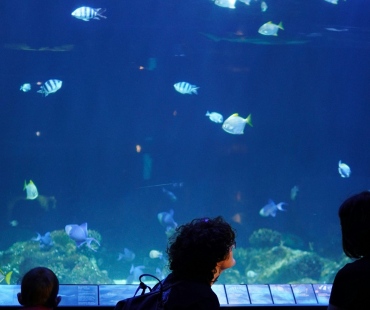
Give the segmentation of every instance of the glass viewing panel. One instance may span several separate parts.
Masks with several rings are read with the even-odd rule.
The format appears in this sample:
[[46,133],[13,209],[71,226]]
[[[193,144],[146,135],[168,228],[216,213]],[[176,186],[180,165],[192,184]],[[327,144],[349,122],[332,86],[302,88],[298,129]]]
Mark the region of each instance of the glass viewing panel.
[[[218,280],[234,298],[249,292],[247,303],[260,300],[293,303],[292,296],[310,287],[312,300],[317,302],[311,284],[331,284],[337,270],[349,261],[342,253],[340,229],[337,214],[340,203],[350,195],[369,188],[370,172],[369,158],[370,72],[370,28],[367,22],[370,5],[367,1],[337,0],[218,0],[158,1],[136,2],[99,0],[82,4],[58,0],[46,1],[2,0],[0,14],[1,66],[0,162],[1,202],[2,206],[0,252],[1,285],[18,284],[23,274],[33,267],[42,265],[51,268],[63,284],[136,284],[140,273],[150,273],[162,278],[168,274],[166,248],[168,238],[178,226],[195,218],[222,216],[237,230],[236,266],[224,272]],[[236,284],[260,285],[249,288],[231,286]]]

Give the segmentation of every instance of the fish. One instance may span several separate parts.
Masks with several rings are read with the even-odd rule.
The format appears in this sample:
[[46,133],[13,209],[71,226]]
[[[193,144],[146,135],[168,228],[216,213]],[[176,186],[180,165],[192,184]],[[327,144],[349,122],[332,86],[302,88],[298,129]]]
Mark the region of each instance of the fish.
[[163,187],[162,189],[163,193],[165,193],[172,201],[176,201],[177,199],[176,195],[172,192],[168,190]]
[[37,188],[31,179],[27,185],[27,183],[25,179],[24,188],[23,190],[26,190],[27,195],[26,199],[33,200],[37,198],[38,196],[38,192]]
[[130,250],[126,248],[125,247],[123,253],[119,253],[119,255],[117,261],[119,261],[123,259],[124,260],[128,262],[132,261],[134,260],[136,255],[135,254],[135,253]]
[[93,241],[97,243],[100,247],[100,243],[94,238],[88,237],[87,223],[80,224],[82,225],[70,224],[65,226],[65,231],[70,238],[75,241],[77,247],[79,247],[86,243],[87,247],[96,252],[96,250],[91,247],[91,242]]
[[239,224],[242,224],[242,213],[237,213],[233,215],[231,219],[235,222]]
[[8,273],[4,273],[1,269],[0,272],[0,284],[5,278],[5,281],[9,286],[11,278],[13,271],[9,271]]
[[30,83],[26,83],[22,85],[21,84],[20,90],[24,92],[27,92],[31,90],[31,85]]
[[210,112],[208,110],[205,116],[208,116],[210,120],[216,123],[222,123],[223,121],[223,117],[220,113],[214,112]]
[[172,186],[174,188],[180,188],[184,186],[184,182],[173,182],[171,183],[164,183],[152,185],[142,186],[143,187],[138,187],[138,189],[148,188],[157,187],[168,186]]
[[341,159],[338,164],[338,171],[340,175],[342,178],[346,178],[350,177],[351,171],[350,167],[346,164],[341,162]]
[[252,270],[248,270],[246,274],[247,277],[250,278],[255,278],[258,274]]
[[101,8],[81,7],[79,8],[78,8],[71,13],[72,16],[78,19],[80,19],[84,21],[88,21],[92,19],[95,19],[100,20],[100,18],[102,18],[106,19],[107,17],[103,15],[102,14],[107,10],[103,8]]
[[278,25],[277,25],[269,21],[269,22],[264,24],[259,28],[258,33],[269,36],[277,36],[277,33],[279,29],[284,30],[282,23],[281,21]]
[[182,94],[197,94],[197,89],[199,89],[200,88],[195,85],[191,85],[190,83],[186,82],[179,82],[173,85],[176,91]]
[[247,124],[253,127],[251,120],[251,114],[249,114],[247,118],[244,119],[237,114],[239,113],[235,113],[225,120],[222,126],[222,129],[228,133],[233,134],[243,134],[244,132],[245,125]]
[[126,284],[130,284],[134,282],[134,281],[138,281],[141,274],[142,276],[143,272],[143,268],[144,270],[146,267],[142,265],[135,267],[132,263],[130,270],[130,274],[127,279],[126,282]]
[[295,200],[297,196],[299,191],[299,187],[296,185],[292,187],[290,193],[290,197],[293,202]]
[[263,12],[267,12],[265,11],[269,8],[268,7],[265,1],[262,1],[261,4],[261,11]]
[[55,79],[51,79],[47,81],[42,85],[41,84],[40,90],[36,92],[43,94],[45,97],[52,93],[54,93],[59,90],[62,86],[62,81]]
[[174,217],[174,210],[172,209],[168,211],[170,212],[161,212],[157,214],[157,217],[161,225],[166,228],[166,231],[169,231],[177,228],[178,224],[175,222]]
[[218,6],[228,8],[235,9],[235,4],[236,0],[215,0],[215,4]]
[[327,2],[334,4],[338,4],[338,0],[324,0]]
[[31,240],[36,241],[38,241],[40,245],[40,248],[43,249],[52,247],[54,245],[50,232],[46,232],[44,236],[43,236],[38,233],[37,232],[37,237],[31,239]]
[[163,257],[163,253],[157,250],[152,250],[149,252],[149,256],[151,259],[155,259],[157,258],[162,259]]
[[15,227],[19,225],[17,224],[19,224],[17,220],[11,220],[9,223],[9,224],[11,227]]
[[282,202],[275,204],[273,200],[269,199],[267,204],[261,209],[259,213],[260,215],[265,217],[270,216],[275,217],[276,215],[277,210],[283,211],[287,211],[283,208],[284,205],[288,205],[286,203]]

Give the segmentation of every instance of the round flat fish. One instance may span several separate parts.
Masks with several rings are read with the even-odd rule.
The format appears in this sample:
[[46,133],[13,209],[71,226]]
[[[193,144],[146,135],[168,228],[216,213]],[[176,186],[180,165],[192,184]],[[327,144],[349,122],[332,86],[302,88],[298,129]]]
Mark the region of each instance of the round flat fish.
[[222,129],[228,133],[233,134],[239,135],[244,134],[244,129],[246,124],[248,124],[252,127],[251,119],[251,115],[250,113],[246,119],[245,117],[245,119],[241,117],[236,113],[235,113],[225,120],[222,126]]

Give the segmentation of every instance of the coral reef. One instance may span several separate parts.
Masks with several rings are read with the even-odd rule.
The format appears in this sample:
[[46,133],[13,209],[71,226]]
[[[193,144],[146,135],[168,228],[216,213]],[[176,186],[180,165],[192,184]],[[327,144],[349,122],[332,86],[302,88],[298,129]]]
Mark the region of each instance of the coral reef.
[[[236,248],[234,251],[234,257],[237,263],[234,267],[224,272],[220,277],[218,283],[229,284],[256,284],[267,283],[272,284],[291,283],[332,283],[336,273],[342,266],[350,261],[344,255],[339,262],[326,258],[322,257],[313,251],[307,251],[286,246],[284,240],[285,238],[283,234],[269,229],[260,229],[253,232],[249,239],[250,243],[253,247],[245,248]],[[288,235],[287,243],[295,248],[303,243],[292,235]]]
[[272,247],[280,244],[282,240],[282,236],[279,232],[271,230],[272,229],[261,228],[261,229],[254,231],[250,237],[249,240],[250,245],[257,248]]
[[[76,247],[75,242],[68,237],[64,230],[58,230],[51,233],[54,245],[47,250],[40,248],[39,243],[32,240],[14,243],[9,249],[0,253],[0,264],[1,268],[4,272],[13,271],[13,275],[11,280],[11,284],[16,284],[23,275],[30,269],[37,266],[45,266],[53,270],[59,278],[61,284],[112,284],[113,282],[108,276],[106,271],[100,269],[97,263],[97,257],[99,253],[95,252],[83,245],[80,247]],[[101,237],[99,233],[89,229],[89,236],[101,241]]]

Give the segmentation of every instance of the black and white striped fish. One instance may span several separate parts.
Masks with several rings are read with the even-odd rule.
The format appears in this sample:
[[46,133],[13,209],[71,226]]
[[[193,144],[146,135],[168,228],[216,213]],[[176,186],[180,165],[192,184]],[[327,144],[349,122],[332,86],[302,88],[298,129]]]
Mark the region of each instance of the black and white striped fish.
[[48,94],[54,93],[62,87],[62,81],[55,79],[51,79],[47,81],[41,86],[39,91],[37,92],[44,94],[45,98]]
[[106,10],[106,9],[101,8],[81,7],[79,8],[78,8],[71,13],[71,15],[78,19],[85,20],[83,21],[88,21],[92,19],[97,19],[98,21],[101,17],[102,18],[106,19],[106,16],[102,15]]
[[175,84],[174,85],[175,90],[182,94],[197,94],[197,89],[200,88],[195,85],[192,85],[186,82],[179,82]]

